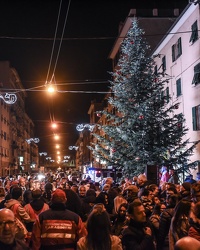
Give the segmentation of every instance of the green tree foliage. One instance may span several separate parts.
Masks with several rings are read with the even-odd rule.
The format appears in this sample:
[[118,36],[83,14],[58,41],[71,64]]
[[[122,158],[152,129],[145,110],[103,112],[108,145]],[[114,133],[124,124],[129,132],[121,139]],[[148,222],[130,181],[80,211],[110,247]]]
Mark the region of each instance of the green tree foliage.
[[177,114],[177,105],[170,105],[170,98],[167,90],[166,77],[164,80],[160,73],[154,73],[154,60],[149,56],[150,48],[143,36],[144,32],[139,27],[138,21],[134,20],[130,29],[121,46],[121,51],[119,60],[115,71],[110,73],[112,77],[111,86],[111,94],[108,98],[109,107],[112,107],[110,112],[105,110],[101,111],[102,115],[106,116],[107,124],[102,126],[99,125],[99,130],[95,131],[93,135],[97,141],[89,148],[93,151],[93,155],[101,160],[106,160],[107,165],[114,165],[122,169],[124,176],[131,177],[143,173],[147,165],[155,165],[159,166],[166,165],[176,165],[180,173],[188,162],[188,158],[193,152],[196,143],[188,145],[189,139],[183,140],[184,135],[187,135],[188,129],[185,127],[183,114]]

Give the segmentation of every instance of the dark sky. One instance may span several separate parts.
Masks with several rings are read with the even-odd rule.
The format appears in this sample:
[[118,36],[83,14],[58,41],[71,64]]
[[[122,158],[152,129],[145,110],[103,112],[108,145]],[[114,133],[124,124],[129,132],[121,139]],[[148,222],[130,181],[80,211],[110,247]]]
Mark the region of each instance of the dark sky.
[[[39,151],[48,151],[52,140],[51,136],[52,132],[50,128],[50,120],[54,119],[61,122],[58,132],[63,133],[63,144],[65,148],[76,143],[78,135],[76,128],[76,124],[85,123],[89,122],[89,117],[87,113],[91,100],[95,99],[99,101],[103,99],[104,94],[68,93],[58,93],[54,96],[50,98],[46,92],[42,91],[45,87],[37,88],[44,85],[46,80],[49,67],[51,54],[53,49],[53,40],[55,33],[58,15],[60,0],[0,0],[0,60],[8,60],[17,71],[23,85],[26,89],[31,88],[35,88],[41,91],[28,91],[28,96],[26,100],[26,108],[27,112],[35,124],[36,130],[35,136],[40,138]],[[176,1],[148,0],[71,0],[68,12],[67,21],[59,53],[60,39],[56,39],[48,81],[50,79],[54,70],[58,90],[100,91],[104,91],[108,89],[108,84],[104,83],[110,78],[109,71],[111,71],[111,62],[108,57],[118,34],[118,26],[120,22],[125,20],[131,8],[174,8],[188,2],[183,0]],[[61,38],[69,1],[63,0],[57,32],[57,38]],[[86,85],[87,81],[91,81],[96,83]],[[72,85],[65,83],[74,83]]]

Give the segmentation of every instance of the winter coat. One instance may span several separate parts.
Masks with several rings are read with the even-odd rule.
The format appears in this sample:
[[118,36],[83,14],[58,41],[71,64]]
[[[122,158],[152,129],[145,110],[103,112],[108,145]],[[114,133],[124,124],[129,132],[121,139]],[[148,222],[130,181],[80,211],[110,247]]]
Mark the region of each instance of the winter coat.
[[30,250],[30,249],[26,244],[25,242],[21,240],[15,239],[16,240],[12,243],[14,244],[9,245],[3,244],[4,243],[0,242],[0,249],[3,250]]
[[78,215],[73,212],[65,209],[65,204],[59,203],[57,204],[52,204],[50,209],[40,213],[34,224],[32,234],[32,250],[55,250],[53,249],[60,250],[58,249],[67,250],[72,250],[76,249],[76,244],[79,238],[86,236],[87,232],[81,219]]
[[129,226],[122,231],[122,245],[124,249],[129,250],[139,249],[142,250],[154,250],[155,248],[153,240],[153,236],[152,236],[145,234],[144,230],[145,228],[145,224],[143,223],[136,222],[132,219],[130,219],[130,221]]
[[173,216],[174,212],[174,208],[166,208],[163,212],[160,217],[159,229],[159,233],[157,241],[157,250],[162,250],[167,243],[167,245],[169,244],[168,237],[169,230],[171,222],[171,220]]
[[26,212],[24,208],[18,200],[14,199],[9,199],[11,200],[7,200],[4,205],[7,208],[13,211],[14,215],[21,221],[24,223],[28,223],[31,222],[31,219],[27,212]]
[[[122,250],[122,246],[121,241],[119,237],[113,235],[112,237],[111,235],[111,250]],[[77,250],[88,250],[88,248],[86,242],[86,237],[82,237],[77,243]]]

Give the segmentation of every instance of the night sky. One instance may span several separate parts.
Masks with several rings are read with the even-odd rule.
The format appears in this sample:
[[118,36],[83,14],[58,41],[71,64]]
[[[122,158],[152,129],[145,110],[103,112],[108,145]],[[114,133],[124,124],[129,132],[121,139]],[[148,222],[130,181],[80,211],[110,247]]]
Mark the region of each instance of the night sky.
[[[40,138],[39,151],[51,151],[52,137],[53,130],[49,127],[51,119],[61,122],[57,131],[62,134],[63,150],[67,150],[69,145],[74,145],[78,137],[78,133],[75,128],[77,124],[89,122],[89,117],[87,113],[90,106],[91,100],[102,101],[104,94],[68,93],[57,93],[51,97],[44,91],[44,87],[46,80],[50,80],[55,68],[55,78],[58,91],[76,90],[79,91],[107,91],[109,86],[106,82],[110,79],[111,63],[108,56],[113,46],[118,34],[118,27],[120,22],[125,20],[131,8],[175,8],[179,5],[185,5],[188,1],[179,0],[167,1],[158,0],[152,1],[148,0],[144,1],[118,0],[71,0],[70,5],[68,0],[63,0],[60,13],[60,19],[58,25],[56,40],[53,51],[53,45],[60,3],[60,0],[4,0],[0,0],[0,61],[7,60],[17,71],[25,89],[35,88],[35,91],[27,91],[28,96],[26,100],[26,111],[35,124],[35,136]],[[68,11],[66,25],[63,33],[64,23]],[[59,42],[63,32],[62,44]],[[49,67],[51,55],[52,55],[51,67]],[[49,77],[47,77],[49,69]],[[90,84],[87,82],[95,82]]]

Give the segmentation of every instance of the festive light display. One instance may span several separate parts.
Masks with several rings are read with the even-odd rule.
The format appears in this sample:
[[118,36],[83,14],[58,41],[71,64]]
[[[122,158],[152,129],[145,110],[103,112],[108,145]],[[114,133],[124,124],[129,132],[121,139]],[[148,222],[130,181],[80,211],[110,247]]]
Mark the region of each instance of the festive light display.
[[16,94],[6,93],[4,97],[1,93],[0,96],[0,98],[4,100],[3,101],[7,104],[13,104],[17,101],[17,97]]
[[29,138],[31,139],[26,139],[26,141],[29,145],[31,142],[38,143],[39,143],[40,139],[39,141],[39,138]]
[[91,131],[92,132],[95,126],[96,125],[86,124],[80,124],[76,126],[77,131],[81,132],[82,131],[86,128],[88,128],[90,132]]

